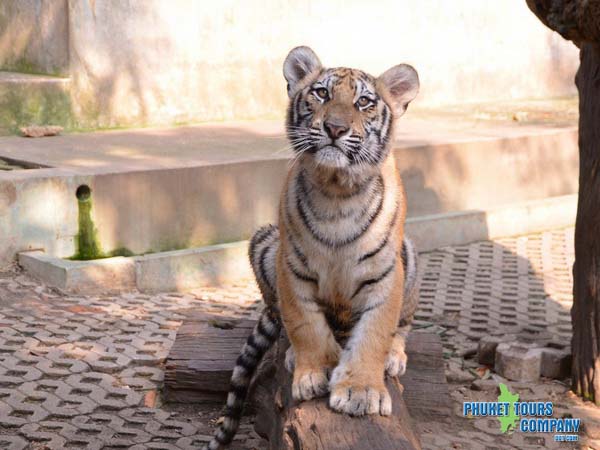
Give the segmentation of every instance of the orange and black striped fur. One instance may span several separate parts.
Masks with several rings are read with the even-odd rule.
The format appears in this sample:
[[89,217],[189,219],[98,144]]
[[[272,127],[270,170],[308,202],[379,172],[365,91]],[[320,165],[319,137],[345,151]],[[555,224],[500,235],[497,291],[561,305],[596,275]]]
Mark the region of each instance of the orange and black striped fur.
[[384,375],[396,376],[403,373],[406,367],[405,340],[418,302],[417,253],[404,234],[406,204],[404,190],[389,148],[395,121],[418,92],[419,83],[416,71],[408,65],[395,66],[376,78],[358,70],[344,68],[324,69],[311,48],[299,47],[291,51],[283,65],[290,100],[287,118],[287,136],[296,155],[281,196],[279,225],[263,227],[251,238],[250,260],[267,306],[255,329],[245,345],[233,373],[224,419],[208,449],[221,449],[231,442],[237,428],[249,383],[261,357],[274,341],[283,325],[291,343],[286,358],[286,366],[293,374],[292,394],[299,401],[329,394],[329,406],[335,410],[352,415],[375,414],[390,415],[391,400],[384,383]]

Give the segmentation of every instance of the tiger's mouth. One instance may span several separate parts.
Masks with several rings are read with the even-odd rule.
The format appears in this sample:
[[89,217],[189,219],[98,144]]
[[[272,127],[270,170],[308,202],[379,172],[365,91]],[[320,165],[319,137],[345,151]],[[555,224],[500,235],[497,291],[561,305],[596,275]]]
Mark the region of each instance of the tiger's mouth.
[[314,155],[315,162],[319,165],[331,168],[339,169],[347,167],[350,165],[350,161],[341,148],[333,144],[329,144],[317,149]]

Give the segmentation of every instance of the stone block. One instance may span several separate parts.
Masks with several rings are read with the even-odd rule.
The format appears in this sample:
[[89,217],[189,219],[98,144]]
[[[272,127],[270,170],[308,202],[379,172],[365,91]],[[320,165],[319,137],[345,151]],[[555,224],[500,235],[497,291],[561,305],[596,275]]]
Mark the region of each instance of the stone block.
[[511,343],[501,343],[496,347],[495,364],[495,371],[502,376],[510,380],[528,382],[539,380],[540,372],[542,356],[542,349],[536,348],[534,344],[529,344],[517,342]]
[[556,379],[563,379],[569,377],[571,372],[571,353],[569,349],[544,348],[542,351],[540,374],[544,377]]
[[496,350],[498,345],[504,342],[510,342],[514,340],[514,335],[500,336],[502,335],[489,335],[481,338],[478,344],[477,355],[477,359],[480,364],[494,367],[495,362]]

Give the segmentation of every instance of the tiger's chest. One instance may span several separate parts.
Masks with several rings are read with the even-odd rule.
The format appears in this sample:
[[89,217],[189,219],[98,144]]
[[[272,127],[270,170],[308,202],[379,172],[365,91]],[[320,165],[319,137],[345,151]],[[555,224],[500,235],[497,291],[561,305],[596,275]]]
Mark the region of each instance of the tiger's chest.
[[397,226],[404,218],[404,211],[401,205],[397,180],[393,171],[376,173],[344,195],[333,195],[323,189],[307,170],[300,169],[291,176],[283,201],[281,219],[285,230],[285,258],[301,296],[312,299],[319,304],[333,328],[345,328],[354,322],[367,301],[372,289],[362,289],[369,280],[377,279],[388,268],[394,264],[398,240]]
[[364,270],[357,263],[357,259],[358,249],[349,248],[342,251],[332,251],[328,253],[321,253],[313,252],[309,265],[316,275],[317,283],[317,297],[320,299],[329,303],[350,303],[353,291],[359,281],[364,275]]

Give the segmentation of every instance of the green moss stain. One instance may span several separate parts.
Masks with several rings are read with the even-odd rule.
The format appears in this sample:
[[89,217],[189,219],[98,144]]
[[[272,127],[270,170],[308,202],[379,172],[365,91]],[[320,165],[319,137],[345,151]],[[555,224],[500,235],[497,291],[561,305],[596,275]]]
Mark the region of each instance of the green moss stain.
[[78,203],[78,233],[76,237],[76,252],[72,259],[79,260],[86,260],[97,259],[105,257],[102,251],[97,235],[97,231],[91,216],[92,208],[92,200],[90,187],[83,185],[77,189],[76,195]]
[[0,134],[18,134],[19,127],[33,125],[60,125],[67,129],[73,127],[73,120],[71,100],[66,88],[60,85],[54,86],[39,86],[27,83],[22,85],[19,84],[0,86]]
[[68,259],[75,260],[90,260],[107,258],[119,256],[128,257],[136,255],[131,251],[123,246],[109,252],[103,252],[98,237],[97,230],[92,218],[92,202],[91,189],[86,185],[82,185],[77,189],[76,194],[78,205],[78,233],[76,237],[76,253]]
[[66,71],[58,67],[43,67],[39,66],[25,58],[20,58],[10,61],[5,61],[0,70],[30,74],[31,75],[40,75],[56,77],[61,77],[66,75]]

